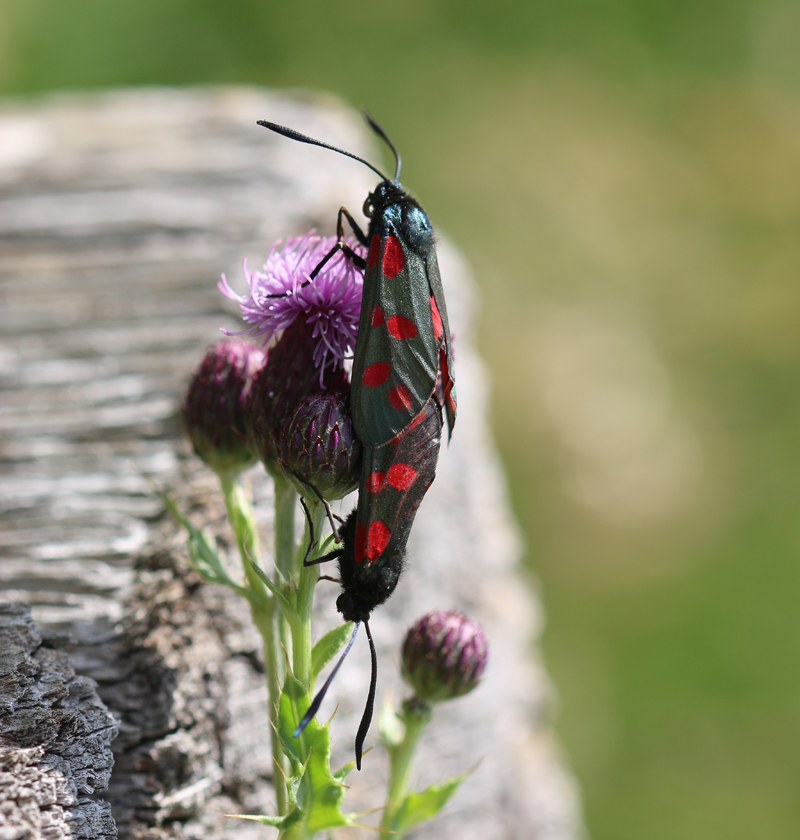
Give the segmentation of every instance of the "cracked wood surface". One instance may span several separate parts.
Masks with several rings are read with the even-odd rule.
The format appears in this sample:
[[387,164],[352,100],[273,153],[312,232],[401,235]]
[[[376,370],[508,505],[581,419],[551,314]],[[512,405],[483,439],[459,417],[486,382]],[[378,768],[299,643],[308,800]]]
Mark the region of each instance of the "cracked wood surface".
[[[262,837],[269,828],[225,819],[224,813],[271,812],[271,772],[258,640],[249,626],[247,610],[229,594],[202,583],[187,569],[182,538],[147,483],[168,489],[229,548],[230,538],[212,476],[191,456],[177,420],[179,401],[188,376],[222,326],[237,329],[236,315],[215,288],[221,271],[242,291],[241,259],[260,265],[274,240],[314,227],[331,234],[339,204],[359,209],[374,181],[367,169],[334,154],[287,141],[254,126],[264,117],[376,159],[359,117],[332,99],[223,87],[203,90],[133,90],[4,102],[0,107],[0,386],[0,499],[0,598],[11,603],[28,602],[49,646],[36,649],[96,681],[98,695],[120,724],[106,799],[121,837]],[[371,620],[380,656],[379,693],[401,697],[397,653],[407,626],[431,608],[458,608],[481,621],[491,641],[490,662],[483,685],[470,696],[438,709],[418,758],[419,785],[477,766],[441,818],[413,833],[416,838],[572,840],[581,836],[577,794],[551,733],[551,689],[534,649],[541,622],[538,603],[516,567],[520,549],[488,430],[486,374],[472,344],[474,292],[466,265],[445,240],[439,256],[458,353],[459,423],[411,533],[408,570],[392,599]],[[368,680],[368,652],[357,645],[320,714],[325,718],[341,701],[333,727],[337,762],[349,760]],[[379,747],[368,755],[345,803],[353,812],[381,805],[386,763]],[[44,725],[39,739],[3,754],[0,772],[23,773],[40,766],[51,745]],[[264,564],[269,566],[272,490],[262,469],[249,472],[264,542]],[[319,633],[337,623],[334,587],[319,587],[315,606]],[[31,837],[112,836],[107,822],[99,819],[77,833],[60,822]]]
[[99,698],[93,680],[76,674],[67,652],[45,645],[26,604],[0,603],[0,840],[59,840],[66,837],[82,840],[114,840],[117,832],[108,802],[89,798],[94,794],[106,790],[112,772],[113,760],[110,744],[118,732],[117,723]]

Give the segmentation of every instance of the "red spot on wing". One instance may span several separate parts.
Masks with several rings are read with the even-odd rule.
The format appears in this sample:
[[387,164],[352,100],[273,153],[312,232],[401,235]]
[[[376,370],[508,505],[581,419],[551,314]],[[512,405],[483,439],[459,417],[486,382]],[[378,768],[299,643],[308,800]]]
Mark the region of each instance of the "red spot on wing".
[[408,489],[416,477],[417,471],[410,465],[403,463],[392,464],[386,476],[389,485],[398,490],[404,490]]
[[441,347],[439,352],[440,360],[440,368],[442,376],[442,386],[446,401],[449,399],[453,384],[452,380],[450,376],[446,351],[444,347]]
[[442,372],[442,388],[444,388],[444,393],[445,397],[449,397],[450,393],[453,389],[453,381],[450,377],[450,369],[447,365],[447,352],[442,346],[439,350],[439,366]]
[[390,404],[396,409],[401,410],[410,410],[412,403],[410,391],[406,385],[401,385],[390,388],[388,396]]
[[391,233],[387,238],[385,243],[384,250],[382,267],[383,273],[387,279],[392,279],[398,275],[405,265],[405,259],[402,247],[398,238]]
[[384,313],[380,305],[376,305],[373,309],[370,316],[370,322],[372,327],[379,327],[383,325],[385,321]]
[[366,367],[362,376],[362,382],[369,387],[377,387],[386,382],[389,377],[391,370],[391,364],[386,362],[376,362]]
[[434,297],[430,296],[434,333],[437,343],[442,337],[444,332],[443,322]]
[[421,423],[422,423],[425,418],[426,414],[424,408],[407,426],[404,431],[412,429]]
[[422,423],[426,417],[426,412],[424,408],[418,415],[393,438],[387,444],[391,444],[397,443],[400,439],[404,437],[407,432]]
[[366,553],[366,545],[367,539],[366,530],[362,522],[359,521],[356,529],[355,552],[355,562],[358,563],[362,562]]
[[377,493],[383,488],[386,477],[386,473],[378,471],[373,471],[367,478],[365,482],[366,488],[370,493]]
[[418,333],[417,328],[413,321],[401,315],[394,315],[389,318],[387,324],[388,330],[393,337],[397,339],[407,339],[414,338]]
[[456,405],[451,393],[447,399],[447,403],[450,414],[455,418],[456,412]]
[[368,258],[368,268],[373,269],[378,263],[380,255],[381,240],[379,234],[374,234],[370,247]]
[[385,549],[390,537],[390,531],[382,521],[378,520],[369,525],[368,540],[367,557],[370,561],[374,561]]

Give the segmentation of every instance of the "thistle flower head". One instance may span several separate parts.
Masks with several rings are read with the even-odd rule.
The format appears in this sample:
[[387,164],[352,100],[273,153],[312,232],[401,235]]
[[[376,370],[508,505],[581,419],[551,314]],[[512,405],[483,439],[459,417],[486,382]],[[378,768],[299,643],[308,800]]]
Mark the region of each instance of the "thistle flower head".
[[452,611],[435,611],[426,615],[410,628],[402,649],[402,675],[407,684],[415,691],[417,698],[431,704],[464,695],[476,686],[485,667],[488,654],[488,647],[484,633],[479,624],[460,613]]
[[[243,319],[249,326],[245,331],[266,341],[300,319],[309,325],[313,342],[313,360],[322,384],[324,370],[341,368],[345,359],[351,355],[356,343],[362,295],[363,273],[341,251],[332,256],[312,281],[309,276],[337,243],[336,237],[319,237],[312,231],[274,246],[261,270],[250,272],[244,263],[244,273],[250,288],[249,294],[240,296],[231,289],[223,275],[219,287],[223,294],[239,303]],[[355,240],[349,238],[345,243],[359,255],[366,256],[366,250]]]
[[238,339],[228,338],[217,343],[208,350],[191,380],[182,404],[182,413],[187,434],[198,456],[219,474],[238,472],[254,463],[256,459],[246,443],[245,409],[254,376],[265,364],[265,354],[261,348]]

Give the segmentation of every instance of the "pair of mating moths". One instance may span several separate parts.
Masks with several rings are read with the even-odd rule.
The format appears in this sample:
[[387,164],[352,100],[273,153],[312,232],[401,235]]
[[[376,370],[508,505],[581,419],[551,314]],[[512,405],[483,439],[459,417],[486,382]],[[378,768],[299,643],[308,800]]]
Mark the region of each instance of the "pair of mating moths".
[[[377,678],[377,659],[369,625],[369,615],[393,593],[403,567],[406,545],[416,511],[434,478],[445,412],[450,435],[457,417],[450,332],[431,224],[422,207],[399,185],[400,156],[382,128],[365,113],[369,126],[385,141],[394,154],[397,169],[392,181],[362,158],[265,120],[258,124],[292,139],[332,150],[358,160],[377,173],[381,181],[364,203],[364,213],[370,220],[366,236],[345,208],[340,208],[337,225],[338,242],[310,275],[312,281],[328,260],[340,250],[365,272],[358,334],[351,379],[352,426],[364,449],[357,506],[343,523],[343,546],[312,562],[338,560],[342,590],[336,605],[343,618],[356,624],[345,651],[293,734],[298,736],[316,713],[363,621],[370,645],[372,670],[368,699],[355,742],[356,762],[360,770],[363,746],[372,716]],[[343,242],[345,217],[359,242],[369,250],[365,261]]]

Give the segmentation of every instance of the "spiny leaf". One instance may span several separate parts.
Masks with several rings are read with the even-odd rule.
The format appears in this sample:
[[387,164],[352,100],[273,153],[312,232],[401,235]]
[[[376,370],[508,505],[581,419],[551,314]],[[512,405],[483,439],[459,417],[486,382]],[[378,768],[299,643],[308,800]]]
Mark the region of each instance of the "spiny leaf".
[[305,827],[309,835],[328,829],[352,825],[352,816],[343,814],[340,807],[346,789],[339,779],[331,774],[330,765],[331,744],[329,730],[312,719],[298,738],[293,735],[310,703],[309,694],[299,681],[289,674],[284,684],[279,703],[278,730],[284,750],[292,766],[293,776],[302,779],[295,792],[297,805],[304,810],[306,817]]
[[335,542],[335,536],[331,534],[323,540],[323,541],[315,552],[315,556],[321,556],[328,553],[333,549]]
[[405,798],[399,808],[395,810],[390,821],[389,829],[395,832],[395,838],[399,838],[417,825],[437,815],[442,809],[464,779],[469,774],[462,774],[437,785],[433,785],[423,791],[409,793]]
[[206,581],[225,585],[235,590],[246,597],[249,594],[245,588],[237,584],[227,575],[222,561],[206,533],[196,528],[188,519],[169,496],[157,491],[159,497],[173,516],[184,528],[187,533],[188,541],[188,554],[190,563],[197,573]]
[[276,827],[283,831],[288,829],[302,820],[304,815],[302,810],[294,807],[289,813],[281,817],[277,816],[261,815],[245,815],[227,814],[224,816],[235,818],[254,821],[258,821],[264,824]]
[[303,767],[299,772],[286,778],[287,794],[290,805],[294,806],[298,806],[298,798],[303,779],[304,769]]
[[354,759],[346,764],[332,775],[335,779],[343,784],[345,780],[351,771],[355,768],[356,764]]
[[263,581],[269,591],[273,594],[283,610],[286,612],[292,612],[293,608],[286,596],[273,582],[254,560],[246,555],[246,559],[259,578]]
[[347,622],[334,628],[324,635],[314,646],[312,652],[312,679],[316,677],[325,665],[330,662],[347,641],[352,633],[353,622]]

